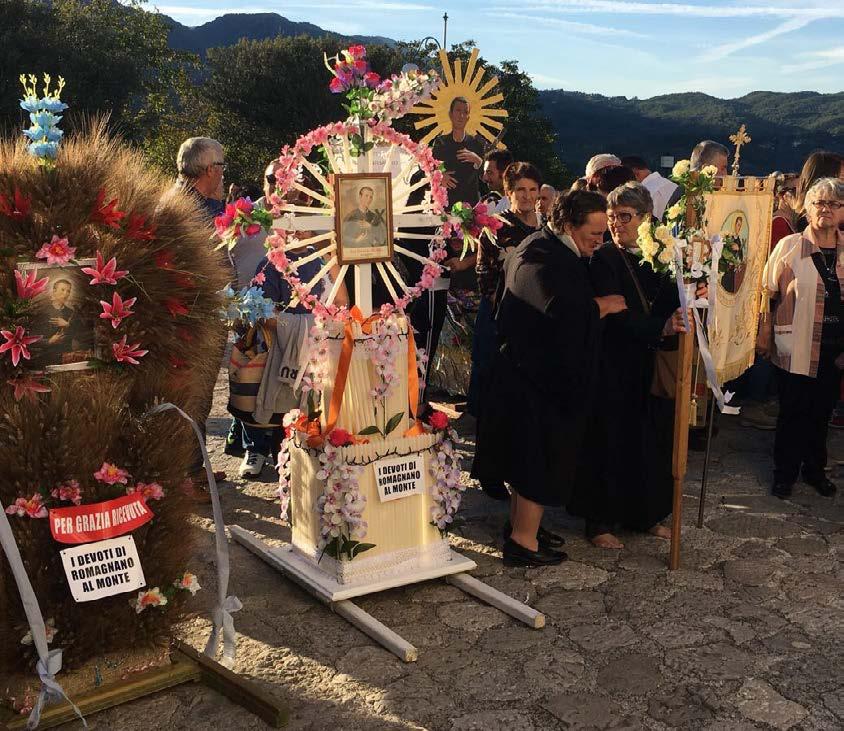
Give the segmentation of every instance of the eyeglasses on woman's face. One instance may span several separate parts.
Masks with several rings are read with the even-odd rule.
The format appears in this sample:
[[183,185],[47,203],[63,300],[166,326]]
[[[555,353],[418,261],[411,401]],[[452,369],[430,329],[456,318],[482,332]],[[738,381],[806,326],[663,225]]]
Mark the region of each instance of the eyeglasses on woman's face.
[[630,223],[633,218],[639,214],[629,213],[631,212],[620,212],[608,211],[607,218],[609,223],[619,223],[623,225]]
[[221,161],[216,161],[212,163],[211,162],[211,167],[219,167],[224,171],[226,170],[227,166],[227,164]]
[[837,211],[842,207],[842,203],[840,201],[824,200],[816,200],[811,203],[815,208],[820,209],[824,208],[828,209],[832,211]]

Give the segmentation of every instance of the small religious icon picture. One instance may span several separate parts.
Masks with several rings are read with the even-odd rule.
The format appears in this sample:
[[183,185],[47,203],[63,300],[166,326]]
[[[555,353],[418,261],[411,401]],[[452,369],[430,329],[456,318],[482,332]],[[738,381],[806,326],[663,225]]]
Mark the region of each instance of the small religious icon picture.
[[92,360],[96,358],[95,335],[96,315],[86,316],[82,310],[82,296],[89,279],[81,272],[81,268],[96,265],[95,259],[78,260],[72,265],[59,266],[25,262],[18,263],[17,267],[23,274],[36,270],[38,279],[48,278],[48,282],[43,292],[33,300],[33,324],[31,330],[32,335],[41,336],[41,340],[30,348],[32,354],[31,365],[49,372],[84,370],[93,367]]
[[391,260],[393,252],[392,204],[391,179],[390,173],[364,173],[360,174],[338,174],[334,175],[335,223],[338,262],[342,265],[382,262]]
[[742,210],[733,210],[724,220],[720,231],[723,243],[722,255],[719,264],[720,282],[722,287],[729,293],[736,293],[743,283],[746,271],[747,248],[750,235],[747,213]]

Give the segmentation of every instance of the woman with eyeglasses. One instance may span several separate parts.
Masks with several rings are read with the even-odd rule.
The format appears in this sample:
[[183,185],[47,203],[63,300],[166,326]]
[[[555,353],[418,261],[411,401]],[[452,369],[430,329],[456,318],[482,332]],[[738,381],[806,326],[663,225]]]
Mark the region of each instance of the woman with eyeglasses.
[[637,228],[654,210],[649,190],[637,182],[628,182],[608,193],[607,215],[612,241],[597,249],[590,262],[590,276],[596,296],[622,295],[628,308],[605,318],[598,368],[599,383],[586,451],[579,467],[578,483],[568,511],[585,519],[586,536],[597,548],[620,549],[624,546],[614,532],[618,526],[670,539],[670,530],[660,523],[671,513],[673,481],[671,469],[674,401],[666,392],[656,397],[652,392],[656,349],[677,343],[670,337],[684,329],[676,285],[669,277],[641,264],[637,246]]
[[826,446],[828,423],[839,392],[840,372],[844,365],[844,308],[841,303],[844,280],[844,233],[839,229],[844,219],[844,181],[830,177],[818,180],[805,194],[805,205],[808,225],[804,231],[782,239],[771,254],[763,275],[763,283],[770,300],[770,312],[759,324],[758,351],[770,358],[776,367],[779,407],[774,448],[774,476],[772,494],[782,499],[789,498],[799,475],[823,497],[832,497],[837,489],[825,474],[827,459]]

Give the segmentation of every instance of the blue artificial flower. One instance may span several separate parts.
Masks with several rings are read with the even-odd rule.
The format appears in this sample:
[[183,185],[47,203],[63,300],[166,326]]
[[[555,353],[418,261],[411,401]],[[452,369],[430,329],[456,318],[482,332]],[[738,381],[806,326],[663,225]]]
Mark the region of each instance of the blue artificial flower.
[[38,112],[42,107],[40,100],[33,96],[28,96],[20,101],[20,107],[26,111],[32,113]]
[[52,127],[47,129],[45,134],[47,141],[52,142],[57,142],[61,140],[63,136],[63,131],[56,127]]
[[46,136],[46,130],[38,125],[35,125],[30,128],[23,131],[23,135],[32,141],[36,141],[40,140]]
[[69,106],[56,98],[47,97],[41,100],[41,108],[51,112],[57,113],[65,111]]
[[252,325],[256,324],[258,320],[272,318],[275,313],[275,305],[273,301],[264,297],[263,292],[260,288],[252,286],[248,288],[243,288],[238,294],[239,299],[235,302],[240,312],[240,319]]
[[30,114],[30,119],[33,125],[39,126],[45,128],[58,125],[62,118],[48,111],[37,111]]
[[54,142],[33,142],[28,147],[28,151],[35,157],[46,159],[54,159],[57,157],[58,143]]

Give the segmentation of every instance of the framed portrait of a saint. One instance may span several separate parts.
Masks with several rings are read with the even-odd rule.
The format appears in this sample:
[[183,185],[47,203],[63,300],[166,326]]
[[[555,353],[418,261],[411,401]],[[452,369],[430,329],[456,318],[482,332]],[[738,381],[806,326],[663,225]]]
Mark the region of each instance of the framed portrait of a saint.
[[769,252],[773,202],[773,179],[739,178],[728,176],[723,179],[721,188],[706,196],[707,235],[712,236],[719,235],[722,243],[721,253],[717,263],[713,261],[713,270],[717,265],[715,303],[708,325],[710,349],[718,376],[722,383],[737,377],[753,364],[754,357],[763,268]]
[[47,372],[86,370],[95,366],[91,361],[97,358],[95,330],[97,315],[83,312],[83,293],[88,285],[88,279],[80,268],[95,265],[95,259],[84,259],[72,264],[61,266],[30,262],[20,262],[16,267],[24,273],[37,269],[38,278],[47,278],[48,282],[43,292],[33,300],[33,320],[32,333],[42,338],[32,350],[31,365]]
[[334,181],[335,223],[338,261],[340,265],[349,265],[390,261],[393,254],[392,195],[390,173],[361,173],[357,174],[335,174]]

